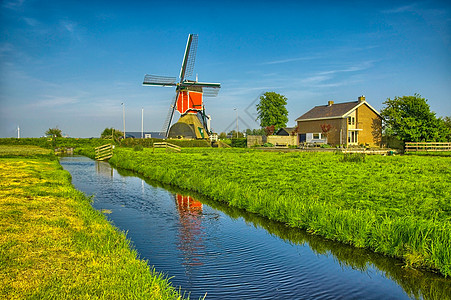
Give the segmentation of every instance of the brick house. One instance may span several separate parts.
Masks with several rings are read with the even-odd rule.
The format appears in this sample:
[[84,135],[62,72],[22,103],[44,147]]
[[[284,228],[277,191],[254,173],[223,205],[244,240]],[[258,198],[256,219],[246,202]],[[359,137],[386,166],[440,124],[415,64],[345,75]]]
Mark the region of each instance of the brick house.
[[357,101],[336,104],[332,101],[328,101],[328,105],[316,106],[295,120],[298,126],[298,133],[299,143],[327,143],[333,145],[353,145],[368,144],[372,146],[380,146],[382,134],[382,118],[379,112],[375,109],[365,100],[365,96],[360,96]]

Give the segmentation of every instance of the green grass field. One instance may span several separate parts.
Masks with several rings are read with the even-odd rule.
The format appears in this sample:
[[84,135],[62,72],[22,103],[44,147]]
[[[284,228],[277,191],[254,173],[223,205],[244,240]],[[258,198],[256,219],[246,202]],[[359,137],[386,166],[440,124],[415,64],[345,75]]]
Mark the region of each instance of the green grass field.
[[47,150],[31,146],[0,146],[0,299],[181,299],[180,293],[169,284],[168,280],[148,266],[147,262],[138,258],[136,251],[130,248],[130,244],[125,235],[114,228],[101,213],[91,207],[90,200],[72,186],[70,174],[62,169],[55,157]]
[[212,198],[229,204],[293,226],[305,229],[309,232],[356,246],[368,248],[384,254],[403,258],[408,266],[432,268],[447,276],[451,274],[451,157],[419,156],[367,156],[364,161],[345,161],[342,154],[326,153],[272,153],[240,149],[183,149],[181,153],[169,153],[147,149],[138,152],[130,149],[116,148],[110,163],[115,166],[136,171],[152,179],[202,193]]

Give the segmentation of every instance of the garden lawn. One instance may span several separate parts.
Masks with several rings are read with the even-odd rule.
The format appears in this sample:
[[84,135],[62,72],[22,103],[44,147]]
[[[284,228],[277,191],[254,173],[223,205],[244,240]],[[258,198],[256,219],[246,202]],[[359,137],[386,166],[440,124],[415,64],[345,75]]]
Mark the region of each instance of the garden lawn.
[[0,298],[7,299],[181,299],[180,295],[161,274],[156,273],[145,261],[138,258],[136,251],[131,249],[129,241],[107,221],[103,215],[91,207],[90,200],[72,186],[70,174],[63,170],[55,157],[50,151],[32,146],[0,146]]
[[363,162],[343,161],[343,155],[331,153],[285,153],[264,152],[241,149],[184,149],[179,153],[152,150],[136,151],[117,147],[110,163],[115,166],[136,171],[152,179],[202,193],[216,200],[227,202],[231,206],[238,207],[310,232],[359,247],[365,247],[387,255],[404,258],[406,265],[436,269],[447,277],[451,274],[451,157],[415,156],[367,156]]

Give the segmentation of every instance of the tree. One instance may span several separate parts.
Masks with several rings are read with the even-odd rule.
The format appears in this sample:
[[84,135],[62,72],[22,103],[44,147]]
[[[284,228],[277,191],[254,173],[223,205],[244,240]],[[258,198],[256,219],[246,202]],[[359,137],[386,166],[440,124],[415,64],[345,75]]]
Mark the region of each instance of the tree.
[[229,132],[228,135],[229,136],[233,139],[236,138],[244,138],[244,134],[242,132],[238,131],[238,135],[236,131],[237,130],[233,130]]
[[412,96],[395,97],[393,100],[389,98],[383,103],[386,107],[381,110],[381,114],[384,119],[384,134],[388,136],[395,136],[405,142],[436,141],[446,141],[448,133],[444,121],[436,117],[434,112],[431,111],[426,99],[421,97],[418,93]]
[[322,136],[323,134],[326,138],[327,139],[329,131],[331,130],[332,126],[329,124],[323,124],[321,125],[320,125],[322,132]]
[[275,126],[273,125],[269,126],[268,126],[264,128],[265,130],[265,134],[266,136],[273,135],[275,131]]
[[117,141],[118,140],[122,137],[123,137],[123,132],[122,132],[119,130],[112,128],[105,128],[101,134],[101,136],[100,137],[104,139],[112,139],[112,138]]
[[51,137],[52,145],[55,149],[57,145],[56,137],[62,137],[62,131],[56,127],[57,128],[50,128],[45,132],[46,136]]
[[258,129],[246,129],[245,131],[246,135],[265,135],[265,130],[262,128]]
[[218,137],[220,140],[226,139],[227,137],[227,133],[223,132],[221,132]]
[[448,133],[447,138],[448,141],[451,141],[451,117],[449,116],[447,116],[442,119],[440,120],[442,120],[444,125],[447,129]]
[[62,137],[62,131],[60,129],[56,128],[50,128],[45,132],[46,136],[54,138],[57,137]]
[[288,122],[288,112],[286,108],[287,100],[285,96],[278,94],[274,92],[266,92],[260,97],[260,101],[257,105],[258,120],[260,120],[260,126],[263,128],[274,125],[276,131],[281,128],[286,127],[286,123]]

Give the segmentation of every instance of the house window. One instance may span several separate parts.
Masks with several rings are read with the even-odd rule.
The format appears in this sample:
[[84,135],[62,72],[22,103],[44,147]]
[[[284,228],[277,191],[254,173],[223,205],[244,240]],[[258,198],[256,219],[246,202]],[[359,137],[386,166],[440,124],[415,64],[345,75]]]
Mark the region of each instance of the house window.
[[352,116],[348,117],[348,125],[355,125],[355,117],[350,117]]
[[356,131],[350,131],[348,137],[348,143],[357,143],[358,141],[358,132]]
[[313,133],[312,136],[313,140],[319,140],[326,139],[326,135],[323,133]]

